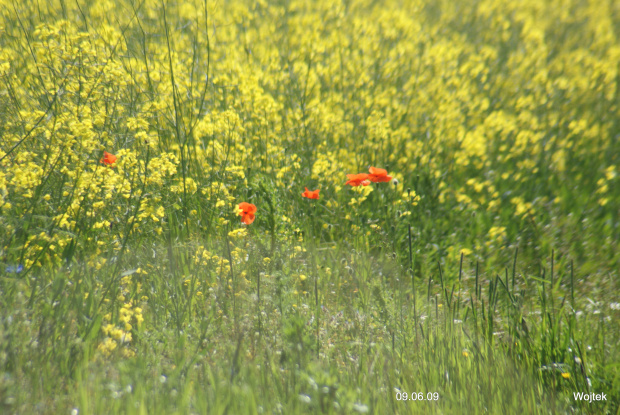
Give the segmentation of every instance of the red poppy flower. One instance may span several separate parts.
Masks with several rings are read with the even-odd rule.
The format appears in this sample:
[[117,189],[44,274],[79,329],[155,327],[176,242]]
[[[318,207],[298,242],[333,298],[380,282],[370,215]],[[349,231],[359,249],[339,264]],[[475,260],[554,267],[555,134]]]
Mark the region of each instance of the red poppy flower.
[[370,173],[368,176],[368,180],[369,180],[376,183],[383,182],[388,182],[392,180],[392,176],[387,175],[387,170],[373,167],[369,168]]
[[305,192],[302,193],[302,196],[306,198],[313,199],[319,199],[319,193],[320,189],[315,190],[313,191],[309,191],[307,187],[305,187]]
[[238,214],[242,217],[241,219],[244,224],[248,225],[252,223],[255,219],[255,214],[257,210],[256,205],[245,202],[243,202],[238,205],[238,210],[239,210]]
[[106,151],[104,151],[104,156],[100,159],[100,163],[111,166],[112,165],[116,162],[117,158],[118,157],[113,154],[109,153]]
[[347,174],[347,178],[350,179],[344,184],[347,185],[355,186],[366,185],[364,182],[368,180],[369,176],[368,174],[363,173],[361,174]]

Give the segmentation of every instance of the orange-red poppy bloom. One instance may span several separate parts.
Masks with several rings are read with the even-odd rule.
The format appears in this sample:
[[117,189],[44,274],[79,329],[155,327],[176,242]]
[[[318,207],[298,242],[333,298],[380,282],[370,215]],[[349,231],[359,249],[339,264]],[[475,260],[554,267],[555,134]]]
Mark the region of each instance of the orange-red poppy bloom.
[[115,163],[117,159],[117,156],[106,151],[104,151],[104,156],[100,159],[100,163],[111,166],[111,165]]
[[252,224],[255,219],[255,214],[257,210],[256,205],[245,202],[243,202],[238,205],[238,213],[241,217],[242,222],[247,225]]
[[369,175],[364,173],[360,174],[347,174],[347,178],[348,180],[345,184],[345,185],[358,186],[362,185],[366,186],[370,183],[363,183],[368,181],[369,177]]
[[311,199],[319,199],[319,193],[320,189],[318,189],[313,191],[309,191],[307,187],[305,187],[305,191],[302,194],[303,197]]
[[369,170],[370,174],[368,176],[368,180],[369,180],[376,183],[383,182],[388,182],[392,180],[392,176],[387,175],[387,170],[373,167],[370,167]]

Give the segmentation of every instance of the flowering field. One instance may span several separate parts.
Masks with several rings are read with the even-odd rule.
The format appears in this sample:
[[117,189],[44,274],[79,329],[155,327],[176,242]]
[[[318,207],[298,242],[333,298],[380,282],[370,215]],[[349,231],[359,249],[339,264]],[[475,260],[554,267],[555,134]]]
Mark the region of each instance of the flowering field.
[[[0,414],[195,414],[619,413],[620,395],[620,55],[620,1],[571,0],[238,1],[173,0],[29,1],[0,0]],[[577,393],[605,396],[599,400],[577,398]]]

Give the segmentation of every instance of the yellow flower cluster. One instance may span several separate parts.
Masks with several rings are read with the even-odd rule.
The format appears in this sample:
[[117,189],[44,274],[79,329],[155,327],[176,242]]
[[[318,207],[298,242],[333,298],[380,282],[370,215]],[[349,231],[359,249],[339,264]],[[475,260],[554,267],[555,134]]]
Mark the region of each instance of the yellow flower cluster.
[[[605,207],[613,196],[608,190],[615,163],[604,156],[619,109],[615,103],[620,55],[612,5],[567,1],[461,1],[436,5],[442,10],[434,15],[425,0],[373,4],[366,1],[294,1],[278,4],[258,2],[211,3],[189,0],[180,7],[166,7],[167,21],[184,29],[163,26],[164,3],[146,0],[137,15],[119,12],[131,7],[125,0],[104,0],[83,8],[55,0],[39,6],[25,1],[17,10],[22,16],[34,16],[26,37],[15,16],[12,2],[0,0],[5,23],[0,54],[3,102],[14,110],[5,113],[0,154],[0,210],[4,217],[25,211],[38,219],[31,226],[52,229],[48,236],[55,245],[67,244],[72,236],[58,232],[79,233],[86,227],[100,231],[99,238],[124,237],[126,232],[162,232],[161,222],[169,207],[203,221],[199,202],[223,210],[209,218],[227,221],[226,204],[234,204],[237,191],[261,180],[282,191],[298,178],[309,176],[338,193],[345,175],[368,165],[388,165],[406,180],[421,172],[437,182],[440,203],[456,202],[464,208],[497,210],[505,206],[499,195],[509,187],[516,217],[537,212],[531,190],[538,174],[585,181],[580,169],[590,166],[598,169],[598,204]],[[23,241],[24,258],[57,261],[59,255],[33,241]],[[360,205],[368,196],[368,187],[361,196],[347,199],[326,196],[326,203]],[[113,168],[98,163],[104,149],[119,157]],[[2,240],[10,239],[17,224],[2,220]],[[554,198],[570,198],[570,189],[551,188]],[[123,216],[130,220],[114,233],[107,230]],[[143,27],[172,37],[148,35]],[[580,31],[567,30],[579,23]]]
[[[433,215],[432,226],[442,227],[434,236],[449,235],[449,256],[500,247],[526,223],[531,227],[572,212],[597,211],[600,218],[618,216],[618,142],[620,54],[618,2],[567,0],[465,0],[437,2],[430,0],[317,0],[208,2],[191,0],[171,4],[157,0],[142,1],[138,11],[133,0],[104,0],[89,2],[0,0],[0,256],[7,264],[19,261],[26,269],[71,263],[76,253],[96,271],[119,263],[121,249],[178,236],[230,236],[231,254],[214,254],[203,246],[195,248],[191,262],[215,270],[228,281],[229,266],[245,263],[252,250],[248,228],[239,228],[236,207],[240,199],[259,204],[254,226],[281,244],[291,244],[291,259],[308,256],[300,243],[310,239],[305,222],[322,232],[358,236],[367,224],[353,220],[379,211],[408,224]],[[128,354],[133,332],[142,320],[140,279],[124,279],[114,318],[107,318],[100,350],[105,355],[120,347]],[[389,169],[395,180],[383,187],[344,187],[346,174],[367,171],[370,165]],[[304,186],[321,189],[321,200],[312,206],[312,221],[300,194]],[[458,216],[456,228],[440,221],[439,213]],[[392,223],[373,224],[371,235],[389,231]],[[262,265],[280,264],[277,255],[271,252]],[[457,245],[458,238],[477,238],[475,243]],[[114,163],[104,161],[104,150],[114,156]]]

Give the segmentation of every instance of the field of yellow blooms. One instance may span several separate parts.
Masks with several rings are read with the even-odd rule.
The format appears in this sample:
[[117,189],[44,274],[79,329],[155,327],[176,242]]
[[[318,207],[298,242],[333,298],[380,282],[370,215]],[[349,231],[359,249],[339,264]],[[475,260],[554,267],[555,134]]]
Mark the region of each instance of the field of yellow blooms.
[[611,0],[285,0],[225,1],[203,0],[0,0],[0,414],[199,414],[620,413],[620,18],[620,2]]

